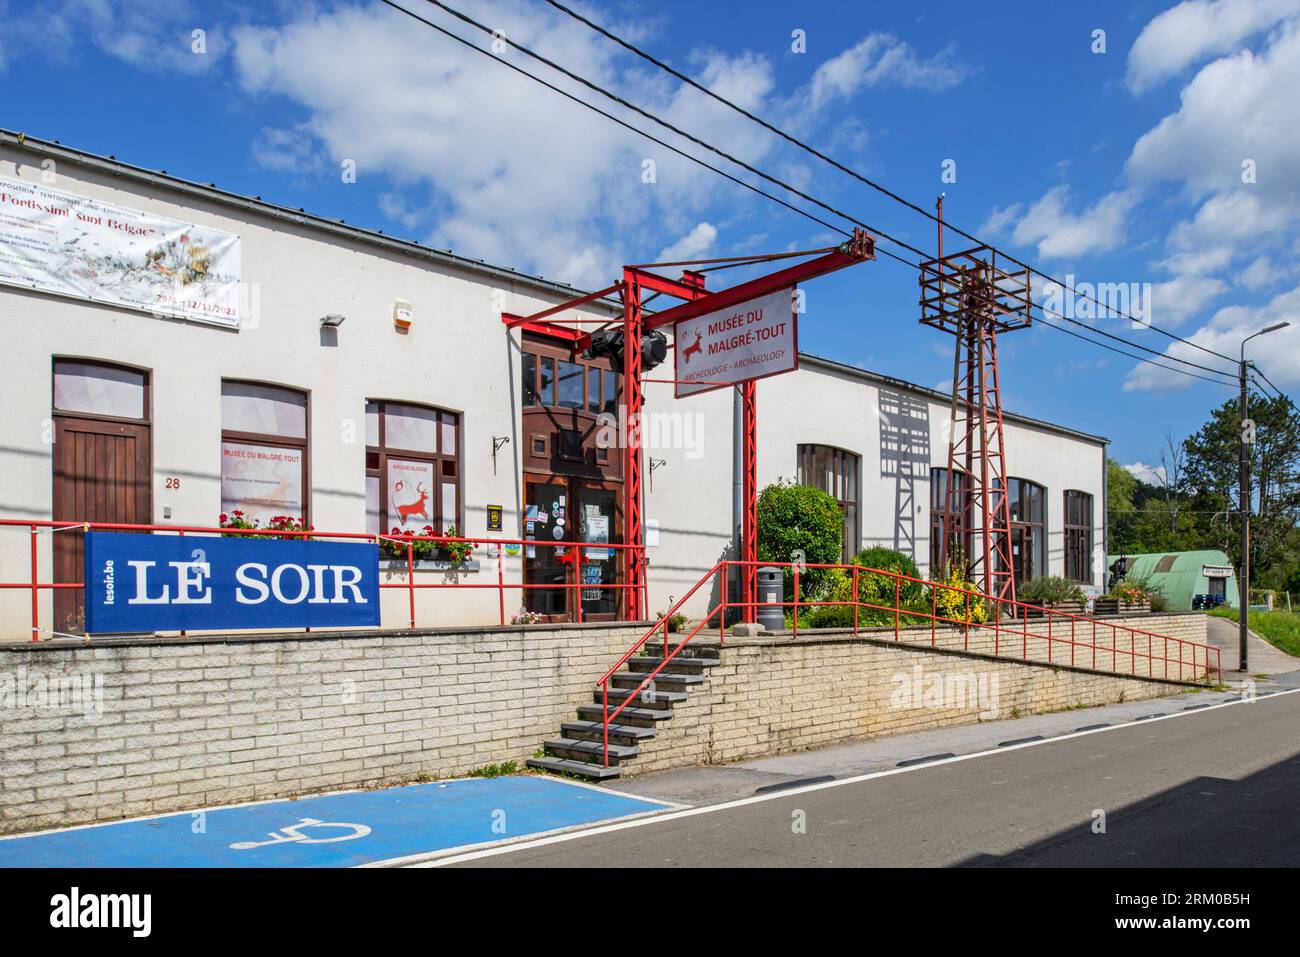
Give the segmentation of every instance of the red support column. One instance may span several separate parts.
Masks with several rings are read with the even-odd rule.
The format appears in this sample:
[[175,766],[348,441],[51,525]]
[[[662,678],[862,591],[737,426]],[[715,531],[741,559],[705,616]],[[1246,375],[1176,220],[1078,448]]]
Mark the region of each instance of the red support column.
[[624,320],[623,327],[623,386],[625,466],[624,473],[624,543],[634,547],[623,549],[627,600],[626,619],[636,621],[643,617],[642,603],[645,568],[643,545],[641,419],[643,399],[641,346],[643,329],[641,289],[634,270],[625,269],[623,287]]
[[757,425],[756,398],[756,381],[750,380],[736,387],[741,391],[743,428],[742,448],[743,474],[743,502],[744,506],[742,532],[741,572],[743,611],[742,620],[746,622],[756,622],[756,578],[757,544],[756,537],[757,469],[756,435]]

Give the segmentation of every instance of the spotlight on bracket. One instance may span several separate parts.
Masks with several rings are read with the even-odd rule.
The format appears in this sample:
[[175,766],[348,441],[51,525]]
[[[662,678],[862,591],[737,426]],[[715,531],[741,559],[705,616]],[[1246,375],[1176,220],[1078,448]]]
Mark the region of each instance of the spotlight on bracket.
[[[623,364],[623,332],[620,330],[592,332],[590,346],[583,352],[583,357],[589,359],[608,358],[614,371],[621,371]],[[667,358],[667,337],[657,329],[643,334],[642,341],[642,371],[649,371],[663,362]]]
[[327,314],[320,319],[320,326],[323,328],[332,328],[336,329],[344,323],[346,317],[340,314]]

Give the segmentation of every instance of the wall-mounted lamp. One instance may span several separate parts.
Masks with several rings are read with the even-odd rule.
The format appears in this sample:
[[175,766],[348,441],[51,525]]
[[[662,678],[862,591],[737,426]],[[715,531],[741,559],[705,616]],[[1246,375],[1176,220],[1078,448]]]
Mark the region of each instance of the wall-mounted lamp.
[[497,453],[505,444],[509,444],[510,440],[508,436],[492,436],[492,448],[494,475],[496,474]]
[[329,328],[336,329],[344,323],[346,317],[340,314],[327,314],[320,319],[320,326],[323,328]]

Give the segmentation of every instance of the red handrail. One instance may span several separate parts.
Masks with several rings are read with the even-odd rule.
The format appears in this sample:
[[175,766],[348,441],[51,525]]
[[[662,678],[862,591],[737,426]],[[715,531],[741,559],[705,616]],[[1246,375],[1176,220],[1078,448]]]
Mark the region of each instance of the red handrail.
[[[43,629],[40,624],[39,594],[42,590],[84,590],[84,582],[40,581],[38,539],[42,532],[58,533],[71,530],[187,534],[222,536],[323,539],[394,543],[405,546],[406,582],[380,582],[380,589],[406,589],[408,593],[408,627],[417,627],[416,596],[417,590],[442,588],[497,589],[500,624],[506,625],[505,591],[516,588],[523,593],[536,589],[568,590],[576,586],[505,581],[503,565],[504,546],[554,548],[629,550],[644,554],[644,546],[601,542],[552,541],[486,536],[397,535],[368,532],[346,532],[315,530],[232,529],[215,526],[7,519],[0,519],[0,528],[27,528],[30,535],[30,580],[0,582],[0,590],[22,589],[31,591],[31,641],[39,641]],[[496,547],[498,570],[496,582],[463,582],[459,581],[415,582],[413,550],[416,542],[431,542],[436,544],[467,543],[473,546]],[[602,583],[586,585],[579,583],[578,588],[618,591],[638,587],[627,583]],[[577,593],[579,608],[582,602],[580,589]],[[575,573],[580,574],[580,560]]]
[[[1076,648],[1092,649],[1092,669],[1097,670],[1097,649],[1112,652],[1111,673],[1124,674],[1117,665],[1116,655],[1128,655],[1131,674],[1138,675],[1137,660],[1141,657],[1147,661],[1146,676],[1154,677],[1154,660],[1162,660],[1164,677],[1168,679],[1170,662],[1178,663],[1178,680],[1184,680],[1184,665],[1192,668],[1192,681],[1222,679],[1221,650],[1211,645],[1165,635],[1113,622],[1105,622],[1015,600],[1001,599],[960,585],[933,581],[892,571],[847,564],[720,560],[678,601],[595,683],[602,689],[604,764],[609,764],[608,738],[610,724],[717,613],[720,623],[720,641],[725,634],[725,618],[730,608],[792,607],[793,639],[798,638],[798,612],[800,607],[854,607],[853,633],[858,634],[861,608],[892,613],[895,641],[901,640],[904,617],[930,621],[931,645],[937,644],[937,624],[963,625],[963,646],[969,650],[970,629],[993,629],[995,656],[1030,661],[1029,640],[1046,641],[1049,664],[1056,641],[1070,646],[1071,666],[1077,666]],[[796,587],[792,602],[731,601],[727,587],[728,570],[732,568],[771,567],[792,569]],[[665,653],[662,660],[611,714],[608,699],[609,680],[660,628],[664,629]],[[668,621],[700,588],[721,571],[720,601],[669,654],[667,646]],[[811,600],[800,597],[797,588],[801,573],[807,569],[839,569],[852,573],[852,597],[851,601]],[[861,600],[859,576],[864,574],[881,576],[894,581],[895,601],[891,606]],[[902,584],[915,583],[929,589],[930,610],[903,607]],[[954,618],[939,613],[937,601],[940,590],[962,594],[963,618]],[[1020,658],[1003,653],[1002,633],[1023,638]],[[991,613],[990,622],[972,621],[971,599],[981,600]],[[1070,620],[1070,638],[1053,635],[1053,617]],[[1042,614],[1048,634],[1030,632],[1030,612]],[[1096,625],[1111,626],[1110,646],[1099,645]],[[1092,641],[1080,641],[1077,622],[1091,623]],[[1129,635],[1128,650],[1118,649],[1117,637],[1120,630]],[[1151,638],[1162,639],[1163,656],[1155,656]],[[1019,629],[1001,623],[1009,607],[1009,621],[1022,623]],[[1178,658],[1169,655],[1169,641],[1177,644]],[[1138,638],[1146,637],[1147,651],[1138,651]],[[1184,649],[1191,649],[1190,661],[1186,660]]]

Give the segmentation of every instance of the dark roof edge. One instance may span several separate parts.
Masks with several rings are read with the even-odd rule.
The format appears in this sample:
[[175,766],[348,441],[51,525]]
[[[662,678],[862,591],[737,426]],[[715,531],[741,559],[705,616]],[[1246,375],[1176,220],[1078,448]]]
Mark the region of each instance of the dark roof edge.
[[[525,285],[550,297],[573,299],[584,295],[585,291],[571,286],[424,245],[302,211],[134,165],[116,159],[0,128],[0,146],[51,157],[57,160],[142,184],[202,198],[258,215],[266,216],[436,262],[442,265]],[[621,307],[612,302],[596,301],[592,305],[621,311]]]
[[[948,403],[952,402],[950,395],[931,388],[863,369],[828,358],[801,352],[800,357],[801,366],[808,365],[818,367],[880,385],[889,385]],[[1110,439],[1004,410],[1003,419],[1104,446],[1109,445]]]
[[[433,261],[442,265],[525,285],[546,295],[569,299],[585,295],[584,290],[430,247],[316,215],[134,165],[112,158],[0,128],[0,146],[45,155],[115,177],[207,199],[255,214],[280,219],[335,235]],[[802,362],[878,384],[891,385],[933,398],[950,401],[949,396],[930,388],[808,353],[800,353]],[[1110,444],[1108,439],[1017,414],[1004,412],[1004,419],[1103,445]],[[611,301],[596,301],[592,305],[621,312],[621,307]]]

